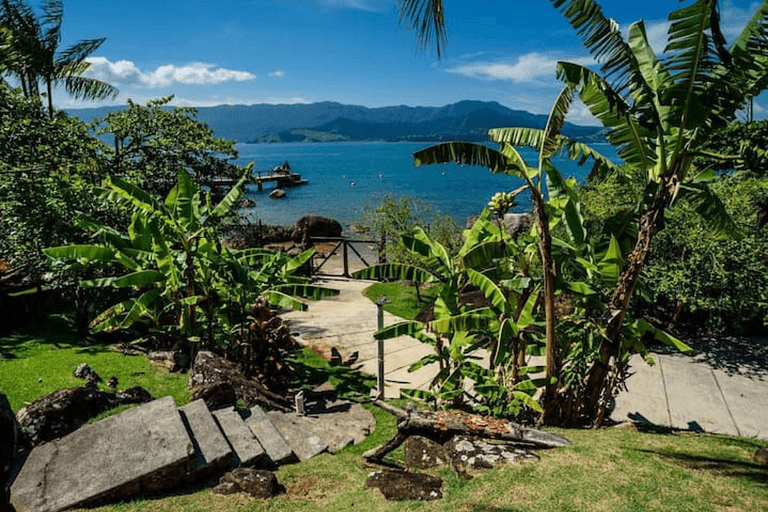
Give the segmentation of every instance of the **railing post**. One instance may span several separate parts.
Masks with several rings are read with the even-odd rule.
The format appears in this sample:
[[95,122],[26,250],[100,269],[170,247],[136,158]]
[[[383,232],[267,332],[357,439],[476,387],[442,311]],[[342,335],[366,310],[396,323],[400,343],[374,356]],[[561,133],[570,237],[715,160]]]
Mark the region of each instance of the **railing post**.
[[349,272],[348,255],[348,251],[347,242],[345,239],[342,243],[343,247],[343,265],[344,273],[343,275],[348,278],[351,277]]
[[[384,339],[378,339],[377,342],[378,360],[377,383],[377,399],[381,400],[384,399],[384,385],[385,380],[384,375]],[[383,315],[383,306],[391,302],[388,298],[382,297],[376,301],[377,308],[377,320],[378,330],[382,330],[384,326]]]

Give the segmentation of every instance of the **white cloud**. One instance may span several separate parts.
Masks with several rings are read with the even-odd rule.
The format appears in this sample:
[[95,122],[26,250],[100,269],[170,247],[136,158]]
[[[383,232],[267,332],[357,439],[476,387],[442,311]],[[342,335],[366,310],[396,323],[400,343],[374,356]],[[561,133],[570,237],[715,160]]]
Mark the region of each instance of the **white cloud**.
[[217,84],[229,81],[246,81],[256,79],[256,75],[248,72],[216,68],[211,64],[201,63],[191,63],[184,66],[165,65],[148,72],[140,70],[132,61],[120,60],[114,63],[103,57],[91,57],[87,59],[90,66],[84,75],[114,84],[130,84],[149,88],[166,87],[174,83],[179,83],[191,85]]
[[532,52],[518,57],[516,61],[512,63],[502,61],[492,62],[486,61],[460,65],[447,69],[448,72],[481,79],[492,80],[504,80],[519,83],[531,83],[546,79],[554,78],[556,71],[556,65],[559,60],[566,60],[584,65],[594,64],[593,58],[559,59],[552,56],[536,52]]
[[280,77],[284,76],[285,72],[281,70],[275,70],[277,71],[270,72],[269,75],[271,77]]

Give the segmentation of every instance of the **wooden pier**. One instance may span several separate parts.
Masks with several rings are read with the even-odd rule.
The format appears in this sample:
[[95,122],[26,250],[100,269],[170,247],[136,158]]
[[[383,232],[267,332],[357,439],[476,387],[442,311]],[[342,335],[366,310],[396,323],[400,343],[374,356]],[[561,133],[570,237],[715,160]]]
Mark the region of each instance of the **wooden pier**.
[[259,191],[263,190],[263,183],[268,182],[276,182],[277,188],[281,188],[292,187],[306,184],[309,182],[305,179],[302,179],[300,174],[289,171],[277,170],[279,171],[273,171],[263,174],[259,171],[253,179],[256,183]]

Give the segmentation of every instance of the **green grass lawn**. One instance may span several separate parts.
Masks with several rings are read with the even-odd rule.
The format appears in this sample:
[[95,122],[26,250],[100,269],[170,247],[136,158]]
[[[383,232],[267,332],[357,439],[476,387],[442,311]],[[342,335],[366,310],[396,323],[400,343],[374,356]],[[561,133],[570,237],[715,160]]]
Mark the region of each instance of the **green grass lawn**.
[[749,458],[764,442],[748,439],[703,434],[664,432],[642,432],[633,427],[619,427],[595,431],[583,430],[556,430],[572,440],[574,446],[541,452],[542,461],[515,466],[500,467],[468,481],[455,476],[449,468],[433,471],[446,480],[447,498],[432,502],[387,502],[377,489],[364,489],[364,481],[371,470],[362,466],[361,453],[388,439],[395,430],[393,418],[376,409],[377,431],[359,446],[350,447],[335,455],[325,454],[302,463],[282,467],[276,473],[287,493],[267,501],[252,500],[243,495],[217,496],[207,487],[190,493],[114,505],[98,510],[119,512],[148,511],[374,511],[493,511],[497,512],[640,511],[700,512],[713,511],[768,511],[768,468],[757,466]]
[[439,289],[439,285],[425,284],[420,285],[420,296],[421,300],[418,300],[414,286],[400,282],[391,282],[387,283],[377,283],[370,286],[362,292],[365,296],[374,302],[383,296],[392,301],[384,306],[385,311],[398,316],[407,320],[415,320],[417,315],[423,308],[432,303],[436,299]]
[[[394,418],[375,408],[371,408],[377,419],[377,430],[360,445],[348,448],[335,455],[324,454],[305,462],[280,468],[276,475],[288,492],[269,501],[253,500],[242,495],[224,496],[213,494],[208,484],[164,497],[121,503],[99,509],[103,511],[367,511],[493,511],[497,512],[628,511],[768,511],[768,469],[752,463],[751,456],[768,442],[744,438],[653,429],[639,430],[634,427],[620,427],[597,430],[555,430],[574,441],[571,447],[539,452],[542,461],[516,466],[500,467],[471,480],[463,480],[446,468],[434,471],[446,480],[447,497],[435,502],[387,502],[377,489],[366,489],[362,486],[371,469],[363,467],[361,453],[388,440],[395,432]],[[0,361],[0,390],[8,395],[14,409],[60,387],[84,385],[70,374],[79,363],[87,362],[103,377],[118,376],[122,388],[141,384],[156,397],[171,394],[180,405],[189,401],[186,375],[169,374],[165,369],[151,365],[142,357],[123,356],[107,347],[79,339],[65,315],[50,315],[25,329],[0,338],[0,350],[13,353],[19,358]],[[348,386],[351,394],[363,394],[370,383],[345,368],[313,377],[330,379],[340,386]],[[303,360],[321,371],[328,363],[305,353]],[[394,460],[402,460],[402,449],[393,453]]]
[[[70,318],[63,314],[51,314],[31,322],[25,327],[0,338],[0,350],[13,354],[17,358],[0,360],[0,392],[5,393],[15,411],[38,398],[58,389],[84,385],[84,381],[73,376],[73,372],[80,363],[88,363],[105,381],[114,375],[119,379],[118,389],[122,390],[134,386],[142,386],[155,397],[172,395],[178,405],[186,404],[192,395],[187,389],[188,375],[168,372],[165,368],[149,363],[144,356],[126,356],[105,345],[78,336]],[[109,389],[102,383],[102,389]]]

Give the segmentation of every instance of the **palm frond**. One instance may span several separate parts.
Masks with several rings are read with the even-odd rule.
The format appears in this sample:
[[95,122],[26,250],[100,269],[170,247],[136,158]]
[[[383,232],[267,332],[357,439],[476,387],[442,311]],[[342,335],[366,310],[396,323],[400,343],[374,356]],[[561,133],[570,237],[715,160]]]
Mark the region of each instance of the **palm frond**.
[[78,63],[82,62],[102,45],[106,41],[106,37],[83,40],[58,53],[56,60],[57,63],[62,64]]
[[576,89],[580,98],[594,116],[609,130],[607,137],[611,144],[617,147],[617,154],[627,163],[640,169],[651,169],[656,163],[654,139],[656,133],[640,123],[635,116],[632,106],[610,86],[608,82],[586,67],[571,63],[561,62],[558,65],[558,77]]
[[117,88],[109,84],[96,79],[80,76],[66,76],[64,79],[65,90],[76,98],[83,99],[88,99],[99,100],[111,98],[116,98],[119,92]]
[[551,0],[554,7],[558,9],[560,13],[566,17],[587,49],[601,65],[601,69],[607,79],[612,80],[612,87],[619,92],[627,85],[629,75],[633,72],[631,53],[621,34],[619,25],[616,21],[605,16],[600,5],[595,0]]
[[413,30],[416,34],[418,46],[424,49],[428,48],[430,44],[434,41],[437,57],[441,57],[447,42],[443,4],[442,0],[400,0],[399,13],[401,24],[405,24],[409,30]]
[[414,162],[416,166],[446,163],[455,163],[461,165],[475,165],[489,168],[493,172],[504,172],[507,164],[506,158],[493,148],[480,144],[465,142],[447,142],[431,146],[413,153]]

